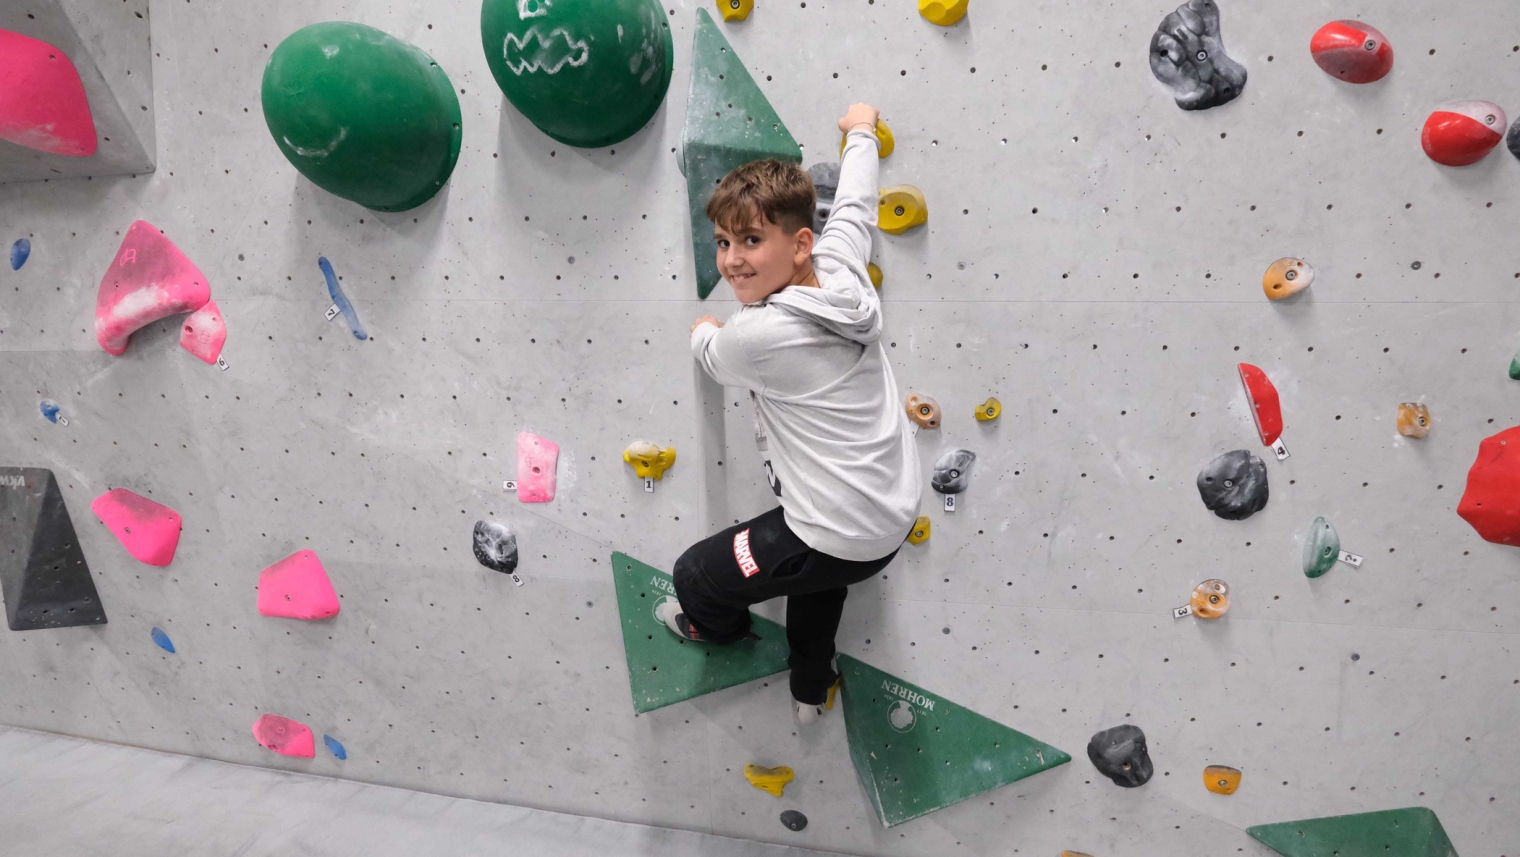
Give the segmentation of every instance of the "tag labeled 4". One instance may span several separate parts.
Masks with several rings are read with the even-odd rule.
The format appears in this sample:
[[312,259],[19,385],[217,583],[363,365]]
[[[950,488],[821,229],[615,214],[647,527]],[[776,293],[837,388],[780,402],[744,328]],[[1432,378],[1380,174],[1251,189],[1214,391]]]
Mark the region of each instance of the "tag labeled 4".
[[1280,438],[1270,446],[1277,460],[1281,462],[1287,460],[1290,456],[1289,452]]

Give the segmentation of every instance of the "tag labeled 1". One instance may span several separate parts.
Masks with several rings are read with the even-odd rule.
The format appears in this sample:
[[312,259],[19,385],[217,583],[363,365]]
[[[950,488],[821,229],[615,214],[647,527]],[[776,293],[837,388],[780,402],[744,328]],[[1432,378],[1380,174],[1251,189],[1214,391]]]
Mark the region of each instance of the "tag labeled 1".
[[944,511],[948,513],[954,513],[956,510],[956,496],[948,494],[944,496]]
[[644,491],[647,493],[654,493],[655,489],[655,484],[654,479],[650,478],[644,480]]
[[1358,568],[1363,564],[1364,557],[1344,551],[1339,552],[1338,560]]
[[1280,438],[1271,445],[1272,451],[1279,462],[1287,460],[1290,455],[1285,445]]

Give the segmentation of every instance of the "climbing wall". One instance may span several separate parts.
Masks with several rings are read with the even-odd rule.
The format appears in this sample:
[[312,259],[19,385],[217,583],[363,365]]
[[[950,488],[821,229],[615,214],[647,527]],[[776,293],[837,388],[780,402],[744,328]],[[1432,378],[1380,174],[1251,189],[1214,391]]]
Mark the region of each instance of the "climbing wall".
[[[697,14],[712,2],[662,0],[675,52],[669,92],[645,128],[605,148],[579,149],[546,136],[504,98],[482,52],[479,5],[276,0],[255,4],[133,3],[151,26],[156,173],[0,184],[0,242],[30,241],[30,260],[0,269],[0,465],[53,471],[109,622],[103,625],[0,632],[0,722],[198,756],[568,812],[860,854],[1270,854],[1245,828],[1321,816],[1429,806],[1462,855],[1514,855],[1520,827],[1513,726],[1520,717],[1520,552],[1482,540],[1455,512],[1480,441],[1520,421],[1520,384],[1505,374],[1520,339],[1520,259],[1513,253],[1520,165],[1502,146],[1473,167],[1442,167],[1421,151],[1421,126],[1442,102],[1483,98],[1520,111],[1520,6],[1498,1],[1391,0],[1371,6],[1219,0],[1225,51],[1249,77],[1228,104],[1185,112],[1148,66],[1152,34],[1176,4],[976,1],[954,27],[932,25],[910,0],[757,0],[748,21],[717,23],[813,165],[838,157],[837,117],[855,99],[880,106],[897,139],[881,183],[917,185],[930,206],[927,225],[877,241],[889,354],[902,387],[937,399],[944,419],[917,435],[932,535],[850,594],[839,648],[876,669],[1066,752],[1073,760],[887,830],[855,772],[840,711],[801,731],[779,674],[635,715],[612,563],[616,551],[665,571],[690,542],[772,505],[752,439],[748,396],[702,379],[686,345],[692,318],[735,309],[726,284],[699,302],[680,152]],[[452,176],[429,202],[383,214],[334,196],[297,173],[265,127],[260,80],[275,48],[298,28],[332,19],[363,22],[427,52],[457,89],[463,137]],[[96,342],[95,293],[135,220],[149,221],[203,273],[228,330],[221,369],[179,348],[181,315],[147,325],[117,357]],[[1363,16],[1398,50],[1393,73],[1364,87],[1331,78],[1310,59],[1309,38],[1327,21]],[[122,487],[182,515],[178,549],[165,567],[134,560],[90,504]],[[259,615],[260,571],[303,549],[319,556],[342,610],[317,621]],[[1194,479],[1218,455],[1241,448],[1265,459],[1271,500],[1246,521],[1224,520],[1204,507]],[[1083,753],[1091,735],[1127,723],[1144,730],[1155,774],[1140,788],[1118,789]],[[509,492],[523,430],[559,444],[557,496],[531,505]],[[1286,461],[1262,444],[1236,367],[1259,366],[1280,393]],[[521,584],[476,562],[470,539],[476,520],[504,522],[516,533]],[[317,738],[311,760],[272,754],[249,731],[266,713],[306,723]],[[1306,577],[1301,542],[1322,515],[1361,562]],[[933,461],[956,447],[978,455],[954,514],[928,486]],[[1283,256],[1312,264],[1314,284],[1289,302],[1265,299],[1262,272]],[[680,452],[651,494],[620,454],[637,437]],[[1218,620],[1173,616],[1202,580],[1226,580],[1232,609]],[[780,800],[744,781],[746,763],[796,770]],[[1395,431],[1403,402],[1426,404],[1433,427],[1422,440]],[[333,318],[323,258],[368,338]],[[1243,772],[1233,796],[1204,789],[1207,764]],[[997,421],[972,419],[989,395],[1003,403]],[[777,821],[783,808],[807,813],[800,833]]]

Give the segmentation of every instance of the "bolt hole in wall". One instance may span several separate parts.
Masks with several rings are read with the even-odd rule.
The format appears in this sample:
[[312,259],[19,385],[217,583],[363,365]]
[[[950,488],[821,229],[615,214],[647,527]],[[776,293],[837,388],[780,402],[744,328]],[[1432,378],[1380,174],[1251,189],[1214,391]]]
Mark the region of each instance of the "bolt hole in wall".
[[[0,241],[10,248],[0,320],[0,393],[9,403],[0,473],[0,535],[34,552],[0,557],[7,613],[0,722],[341,778],[357,763],[394,785],[849,853],[985,852],[1131,854],[1249,851],[1340,853],[1374,839],[1389,853],[1485,853],[1520,840],[1520,806],[1499,784],[1520,758],[1498,734],[1514,687],[1507,554],[1520,544],[1503,399],[1520,370],[1503,269],[1520,142],[1502,103],[1520,8],[1486,0],[1433,16],[1391,6],[1360,21],[1296,0],[1260,9],[1232,0],[1190,0],[1174,9],[1024,8],[982,0],[838,3],[485,0],[480,12],[422,24],[385,9],[358,23],[326,1],[296,20],[280,9],[181,10],[125,46],[162,71],[149,91],[96,55],[133,30],[51,44],[34,14],[0,17],[0,69],[38,82],[29,97],[0,101]],[[796,723],[778,605],[757,606],[757,640],[722,649],[677,637],[654,617],[687,546],[776,505],[747,398],[711,388],[690,355],[690,320],[740,312],[717,267],[705,199],[730,168],[765,155],[805,166],[830,207],[849,189],[837,118],[855,100],[881,108],[870,263],[894,380],[889,414],[913,435],[923,498],[894,561],[850,594],[837,638],[843,680],[819,723]],[[1133,813],[1117,787],[1182,790],[1175,813]],[[144,117],[159,140],[157,170],[127,165],[106,144],[148,139]],[[746,764],[774,773],[784,762],[797,783],[777,798],[737,781]],[[1229,662],[1228,694],[1177,666]],[[994,750],[983,766],[941,741],[948,734]],[[1072,819],[1124,816],[1123,833]],[[517,741],[469,740],[492,725]],[[1051,32],[1092,34],[1053,50]],[[1432,773],[1435,755],[1465,776]]]

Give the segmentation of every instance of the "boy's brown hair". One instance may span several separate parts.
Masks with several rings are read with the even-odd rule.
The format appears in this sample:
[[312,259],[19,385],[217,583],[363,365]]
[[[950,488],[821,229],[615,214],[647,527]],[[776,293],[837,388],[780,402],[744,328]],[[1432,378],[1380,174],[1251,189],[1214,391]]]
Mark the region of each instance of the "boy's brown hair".
[[794,234],[804,228],[811,228],[816,204],[816,191],[810,176],[796,164],[768,159],[749,163],[732,170],[722,179],[706,207],[706,216],[714,223],[731,233],[737,233],[751,226],[757,218],[776,224],[789,234]]

